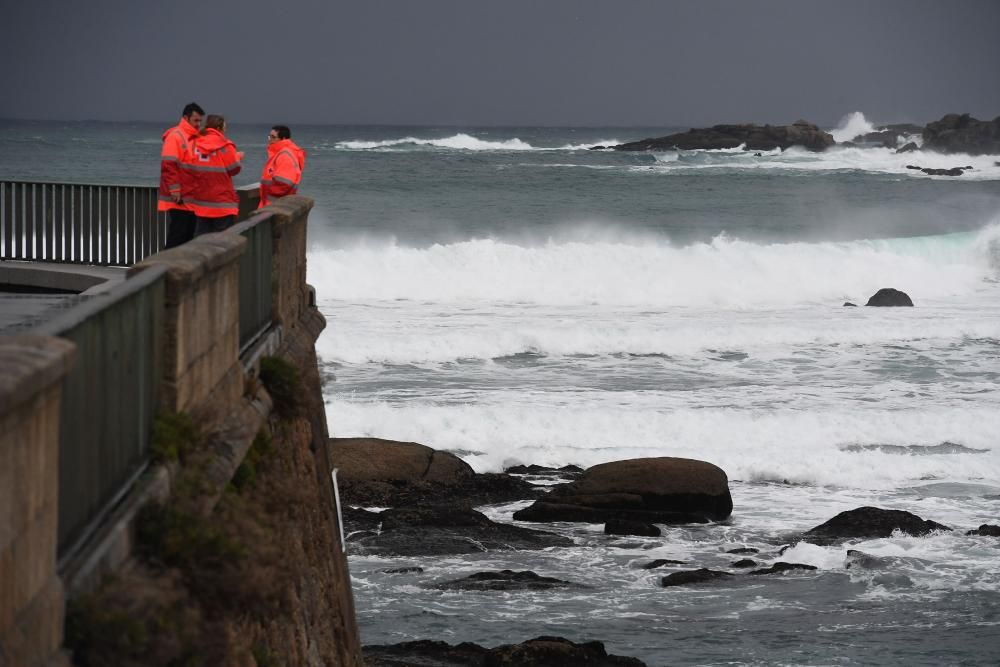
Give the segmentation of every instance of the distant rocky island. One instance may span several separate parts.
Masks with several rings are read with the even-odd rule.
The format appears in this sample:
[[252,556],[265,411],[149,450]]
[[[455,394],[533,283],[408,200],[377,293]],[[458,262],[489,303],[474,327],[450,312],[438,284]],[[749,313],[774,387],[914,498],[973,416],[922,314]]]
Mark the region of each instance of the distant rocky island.
[[816,152],[823,151],[833,146],[879,146],[896,149],[901,153],[919,149],[915,142],[899,146],[901,137],[922,136],[923,144],[922,149],[945,153],[958,153],[974,155],[1000,154],[1000,116],[991,121],[983,121],[973,118],[968,114],[947,114],[942,118],[923,127],[909,124],[888,125],[877,131],[858,136],[848,142],[837,143],[831,134],[822,130],[816,125],[802,119],[790,125],[725,124],[704,128],[693,128],[685,132],[605,147],[594,147],[625,151],[660,151],[706,149],[733,149],[741,146],[748,151],[769,151],[779,148],[783,150],[795,146]]

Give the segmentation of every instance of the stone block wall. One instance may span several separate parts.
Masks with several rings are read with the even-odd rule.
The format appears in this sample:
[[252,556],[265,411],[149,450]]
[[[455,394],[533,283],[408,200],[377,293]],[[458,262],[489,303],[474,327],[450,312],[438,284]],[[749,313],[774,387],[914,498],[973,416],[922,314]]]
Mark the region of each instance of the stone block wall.
[[313,205],[313,200],[302,196],[294,195],[281,198],[263,210],[272,214],[274,253],[273,276],[274,291],[273,298],[274,319],[286,328],[295,326],[309,304],[309,294],[306,277],[307,223],[308,215]]
[[62,380],[72,364],[75,345],[62,339],[36,336],[0,338],[0,366],[4,371],[0,378],[0,665],[45,665],[58,659],[62,639],[64,604],[62,584],[56,572],[58,511],[59,416]]

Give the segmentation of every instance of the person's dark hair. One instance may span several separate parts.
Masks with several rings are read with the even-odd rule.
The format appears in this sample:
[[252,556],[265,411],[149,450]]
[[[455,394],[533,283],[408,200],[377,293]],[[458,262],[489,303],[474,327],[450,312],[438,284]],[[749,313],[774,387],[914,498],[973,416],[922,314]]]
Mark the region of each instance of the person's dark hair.
[[282,125],[274,125],[271,129],[278,133],[277,134],[279,139],[291,139],[291,133],[290,129],[286,126]]
[[215,114],[210,114],[205,117],[204,126],[202,130],[203,135],[208,129],[215,129],[223,132],[226,122],[224,116]]
[[196,103],[192,102],[185,106],[182,113],[182,117],[188,118],[192,113],[197,113],[203,116],[206,115],[202,107]]

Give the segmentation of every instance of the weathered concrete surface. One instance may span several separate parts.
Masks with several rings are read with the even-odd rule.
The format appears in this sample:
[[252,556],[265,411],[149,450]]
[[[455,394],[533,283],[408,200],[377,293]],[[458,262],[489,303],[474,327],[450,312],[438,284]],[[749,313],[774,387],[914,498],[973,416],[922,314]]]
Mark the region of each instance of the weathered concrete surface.
[[71,367],[76,346],[63,339],[33,336],[0,338],[0,451],[0,665],[42,665],[58,659],[62,638],[64,605],[62,584],[56,572],[56,552],[58,520],[58,491],[59,417],[62,379]]

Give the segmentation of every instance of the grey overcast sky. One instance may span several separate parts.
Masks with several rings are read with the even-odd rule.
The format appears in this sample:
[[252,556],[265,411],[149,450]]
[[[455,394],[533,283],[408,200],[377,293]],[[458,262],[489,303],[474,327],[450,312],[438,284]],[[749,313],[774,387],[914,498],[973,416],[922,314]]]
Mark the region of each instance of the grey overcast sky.
[[191,99],[238,122],[470,125],[700,125],[724,122],[790,122],[802,117],[828,126],[855,109],[880,122],[933,120],[948,112],[969,112],[982,119],[1000,116],[1000,0],[362,0],[21,0],[4,0],[0,17],[0,118],[139,120],[171,121]]

